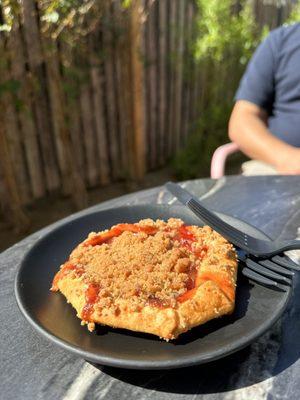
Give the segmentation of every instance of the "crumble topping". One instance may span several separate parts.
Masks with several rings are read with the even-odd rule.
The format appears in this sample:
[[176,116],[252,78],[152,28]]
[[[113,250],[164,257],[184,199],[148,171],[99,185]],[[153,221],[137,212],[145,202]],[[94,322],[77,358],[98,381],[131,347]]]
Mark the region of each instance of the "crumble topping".
[[[202,258],[209,256],[211,265],[218,257],[218,253],[231,252],[232,248],[224,238],[220,245],[221,236],[208,227],[185,226],[180,219],[171,218],[167,221],[146,219],[136,224],[119,224],[109,230],[98,233],[92,232],[86,240],[73,251],[68,261],[64,264],[54,280],[52,289],[57,291],[55,279],[60,279],[67,274],[73,274],[86,283],[86,304],[82,312],[81,318],[87,322],[91,322],[90,315],[95,309],[99,314],[112,312],[116,315],[120,314],[123,309],[127,311],[138,311],[146,305],[161,307],[176,307],[178,298],[195,286],[196,273],[201,269]],[[218,237],[218,248],[214,252],[214,242]],[[105,234],[105,242],[98,240],[104,237]]]

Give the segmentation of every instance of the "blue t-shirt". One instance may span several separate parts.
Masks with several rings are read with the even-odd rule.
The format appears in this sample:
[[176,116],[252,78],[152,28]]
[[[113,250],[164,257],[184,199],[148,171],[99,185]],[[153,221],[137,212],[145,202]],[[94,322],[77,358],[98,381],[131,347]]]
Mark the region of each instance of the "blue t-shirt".
[[266,110],[269,116],[268,121],[268,125],[270,130],[275,136],[292,145],[300,147],[300,23],[278,28],[271,32],[267,38],[258,47],[248,65],[234,100],[246,100],[255,104]]

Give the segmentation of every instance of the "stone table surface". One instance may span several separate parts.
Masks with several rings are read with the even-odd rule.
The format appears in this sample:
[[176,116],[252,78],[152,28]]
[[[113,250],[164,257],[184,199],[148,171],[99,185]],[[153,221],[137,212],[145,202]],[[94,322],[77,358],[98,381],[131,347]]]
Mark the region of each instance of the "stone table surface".
[[[158,187],[128,195],[103,203],[68,217],[33,234],[0,254],[0,264],[1,284],[0,288],[1,360],[0,398],[4,400],[59,399],[131,399],[160,399],[164,400],[187,399],[248,399],[252,400],[267,399],[300,399],[300,279],[295,277],[293,296],[282,318],[265,334],[250,346],[245,349],[218,361],[197,367],[166,371],[140,371],[116,369],[107,367],[97,367],[61,349],[40,336],[25,320],[17,308],[13,288],[14,277],[24,254],[35,244],[37,240],[57,226],[92,211],[128,204],[159,203],[175,203],[175,199],[162,188]],[[259,228],[273,238],[295,238],[300,224],[300,177],[281,177],[277,176],[255,177],[232,176],[216,181],[206,179],[184,182],[183,185],[202,199],[211,208],[239,218]]]

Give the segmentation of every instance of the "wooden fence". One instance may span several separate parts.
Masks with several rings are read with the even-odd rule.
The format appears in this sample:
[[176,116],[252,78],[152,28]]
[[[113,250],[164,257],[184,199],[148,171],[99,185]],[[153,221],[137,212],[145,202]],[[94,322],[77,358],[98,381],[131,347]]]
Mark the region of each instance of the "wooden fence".
[[[190,44],[193,38],[193,20],[197,11],[194,0],[154,0],[133,1],[130,10],[121,9],[119,1],[108,1],[96,20],[85,22],[93,27],[76,43],[70,44],[64,36],[44,31],[41,13],[41,0],[22,0],[13,21],[11,31],[7,33],[0,32],[0,122],[0,202],[4,210],[10,210],[16,220],[26,223],[19,207],[54,192],[72,195],[78,207],[82,207],[86,200],[86,189],[122,179],[140,180],[146,171],[162,166],[185,142],[191,126],[199,116],[199,98],[203,97],[201,85],[203,74],[198,71],[190,52]],[[259,22],[278,25],[284,17],[283,9],[254,0]],[[5,23],[5,8],[0,3],[0,23]],[[270,12],[265,13],[266,6]]]

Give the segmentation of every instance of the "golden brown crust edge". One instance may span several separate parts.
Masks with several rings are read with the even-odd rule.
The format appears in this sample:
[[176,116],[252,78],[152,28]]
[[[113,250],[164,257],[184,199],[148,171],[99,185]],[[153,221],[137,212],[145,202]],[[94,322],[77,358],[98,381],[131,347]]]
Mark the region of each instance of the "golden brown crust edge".
[[[128,329],[134,331],[149,333],[156,335],[167,340],[177,338],[180,334],[189,330],[212,319],[233,312],[235,301],[235,297],[228,296],[213,280],[207,280],[198,286],[194,292],[192,297],[179,304],[177,308],[160,308],[147,305],[139,311],[131,312],[126,311],[126,304],[122,307],[122,312],[116,316],[113,312],[107,313],[98,313],[96,309],[91,315],[91,320],[97,323],[114,327]],[[58,287],[61,292],[68,300],[76,310],[79,318],[85,305],[85,293],[86,285],[80,278],[70,275],[68,275],[59,281]],[[235,285],[237,269],[237,262],[233,252],[229,250],[223,259],[219,259],[216,265],[204,265],[201,269],[201,273],[212,272],[218,274],[221,266],[227,278],[232,284],[235,291]]]

